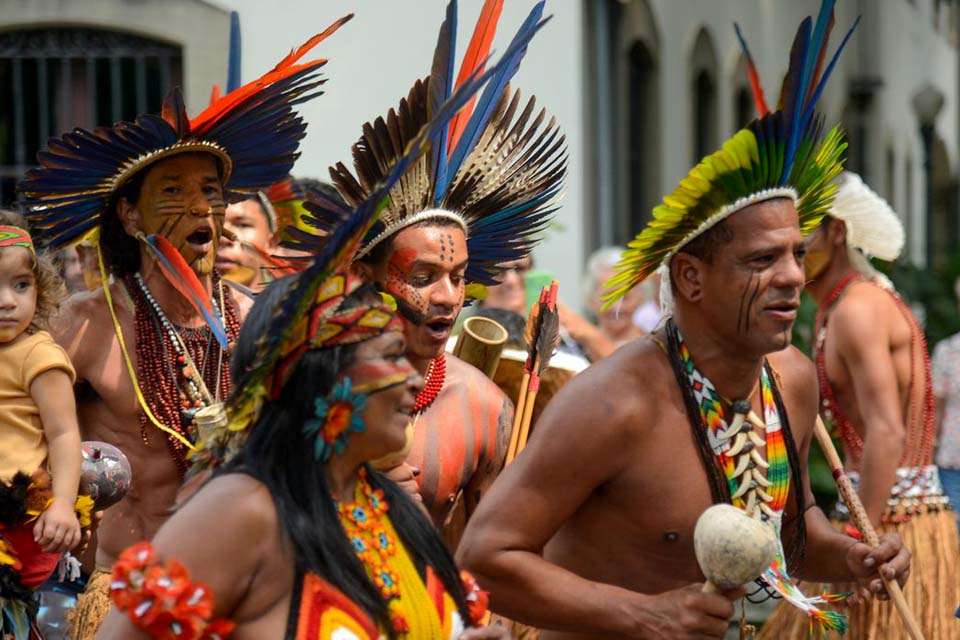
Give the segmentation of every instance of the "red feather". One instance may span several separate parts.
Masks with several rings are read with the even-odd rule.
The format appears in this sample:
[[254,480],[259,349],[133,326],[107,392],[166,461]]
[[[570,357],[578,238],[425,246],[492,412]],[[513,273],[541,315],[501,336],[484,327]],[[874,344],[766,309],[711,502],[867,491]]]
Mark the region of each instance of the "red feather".
[[[498,21],[502,10],[503,0],[487,0],[481,12],[470,42],[463,59],[454,89],[459,89],[475,72],[482,73],[495,34]],[[449,133],[448,154],[454,150],[472,114],[476,95],[453,117],[449,125]]]
[[747,71],[755,104],[757,111],[758,117],[763,117],[769,113],[769,108],[765,100],[764,92],[760,82],[758,73],[756,67],[752,61],[747,61]]
[[220,99],[221,95],[221,90],[219,84],[215,84],[211,91],[211,95],[209,103],[211,104],[215,102]]
[[167,280],[194,308],[204,318],[223,348],[227,347],[227,339],[226,332],[219,314],[214,308],[210,295],[203,287],[196,275],[176,248],[163,237],[155,234],[145,237],[141,234],[137,235],[155,258],[156,263]]
[[280,277],[301,271],[302,263],[294,263],[281,257],[273,255],[255,243],[243,240],[242,245],[252,252],[260,259],[264,266],[276,277]]
[[[213,312],[210,294],[206,292],[198,278],[180,253],[170,242],[160,235],[154,235],[153,239],[156,249],[170,262],[169,266],[161,261],[156,262],[166,278],[184,297],[192,302],[199,312],[205,311],[209,313]],[[170,269],[171,265],[175,270],[172,274]]]
[[297,65],[295,63],[309,52],[314,47],[333,33],[354,16],[350,14],[335,22],[324,31],[310,38],[301,46],[296,48],[269,72],[261,77],[223,96],[209,105],[206,109],[190,122],[191,129],[199,138],[210,127],[234,107],[257,93],[265,87],[284,79],[304,69],[324,64],[327,59],[319,59]]

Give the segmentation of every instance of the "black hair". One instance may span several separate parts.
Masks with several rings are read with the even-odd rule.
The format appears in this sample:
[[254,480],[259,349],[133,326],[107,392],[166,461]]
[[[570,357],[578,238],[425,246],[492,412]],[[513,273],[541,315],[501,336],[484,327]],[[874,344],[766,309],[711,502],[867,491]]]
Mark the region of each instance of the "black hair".
[[[279,520],[295,553],[299,571],[314,572],[341,591],[394,637],[386,603],[364,569],[342,527],[324,466],[315,460],[312,446],[306,446],[303,423],[314,416],[314,398],[327,395],[334,385],[338,373],[354,359],[356,344],[304,352],[277,399],[265,403],[240,452],[221,471],[247,473],[267,486],[273,498]],[[429,566],[452,596],[465,623],[470,624],[464,591],[457,567],[434,526],[404,491],[368,466],[367,472],[371,486],[381,489],[390,507],[390,519],[400,539],[421,573]],[[259,295],[243,326],[231,362],[231,370],[235,380],[241,380],[256,358],[259,340],[266,331],[277,305],[298,276],[288,276],[273,283]],[[373,300],[377,293],[368,285],[350,295],[341,308],[346,309]]]
[[727,223],[727,218],[719,222],[683,246],[680,251],[696,257],[708,263],[712,262],[721,248],[734,240],[734,231]]
[[111,199],[106,211],[102,212],[99,244],[107,271],[111,274],[121,278],[140,270],[140,249],[138,241],[133,237],[127,234],[120,219],[118,209],[120,200],[124,198],[134,204],[138,201],[147,170],[140,170],[120,187]]
[[[389,236],[375,246],[365,255],[359,261],[374,266],[382,264],[387,258],[392,246],[396,233]],[[425,219],[404,228],[417,228],[431,226],[463,228],[460,223],[448,217],[440,216]]]

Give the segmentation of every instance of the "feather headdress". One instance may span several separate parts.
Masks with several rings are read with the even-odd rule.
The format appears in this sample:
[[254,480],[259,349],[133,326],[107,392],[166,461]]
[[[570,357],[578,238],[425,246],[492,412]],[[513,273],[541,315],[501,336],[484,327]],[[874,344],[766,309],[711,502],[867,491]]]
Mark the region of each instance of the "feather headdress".
[[[409,136],[406,145],[384,171],[382,179],[370,189],[368,196],[349,210],[338,204],[339,223],[334,226],[305,270],[299,273],[284,297],[276,305],[268,331],[260,340],[255,364],[238,383],[227,409],[229,425],[205,441],[202,452],[195,458],[199,468],[218,464],[239,441],[237,437],[255,422],[265,399],[275,397],[305,351],[365,340],[385,331],[396,317],[389,305],[380,302],[340,312],[341,303],[364,282],[349,269],[364,239],[393,198],[393,190],[432,148],[441,130],[445,130],[454,116],[483,86],[496,77],[518,47],[525,46],[537,29],[532,29],[513,44],[499,63],[485,73],[473,71],[448,98],[437,105],[429,120]],[[328,204],[336,206],[332,197]]]
[[[469,262],[465,276],[468,283],[495,284],[500,264],[527,256],[556,208],[566,169],[566,143],[554,120],[536,108],[535,97],[523,102],[518,91],[510,91],[509,83],[525,54],[525,46],[515,46],[542,26],[543,0],[534,7],[512,40],[509,53],[476,101],[471,101],[448,125],[436,133],[430,149],[392,189],[389,202],[363,242],[359,258],[401,229],[428,219],[451,219],[466,231]],[[441,28],[429,79],[417,81],[396,110],[363,127],[363,136],[353,148],[354,174],[341,163],[331,169],[332,180],[351,207],[365,200],[412,137],[463,82],[485,66],[503,0],[486,0],[454,84],[457,4],[451,0]],[[336,223],[338,214],[323,199],[306,203],[311,214],[306,221],[322,232]],[[303,249],[323,240],[322,234],[299,233],[291,247]]]
[[888,261],[897,260],[903,248],[905,240],[903,224],[891,207],[884,199],[867,186],[857,174],[847,171],[842,173],[837,181],[837,192],[828,214],[832,217],[844,221],[847,229],[847,246],[861,251],[866,255]]
[[[815,112],[815,107],[838,58],[856,25],[852,26],[824,69],[826,51],[833,24],[833,0],[824,0],[815,26],[809,16],[802,22],[793,42],[788,72],[785,76],[776,112],[768,112],[751,57],[741,37],[760,116],[723,144],[721,149],[701,160],[653,212],[653,219],[629,245],[617,267],[617,273],[608,283],[604,300],[607,308],[659,268],[668,266],[670,258],[691,241],[732,214],[750,205],[773,198],[788,197],[795,202],[802,232],[806,234],[813,230],[828,211],[836,188],[833,181],[842,169],[842,153],[846,146],[839,127],[832,128],[821,143],[824,126],[823,116]],[[669,297],[669,276],[662,280],[662,291]]]
[[49,141],[47,149],[38,153],[39,168],[29,171],[18,187],[27,208],[27,214],[42,244],[59,248],[78,240],[101,223],[101,218],[119,189],[135,175],[160,160],[180,153],[197,152],[213,155],[219,162],[225,193],[230,200],[242,199],[286,176],[298,156],[297,149],[307,127],[293,107],[320,94],[324,82],[319,73],[326,59],[299,62],[307,53],[351,18],[349,14],[293,51],[265,75],[221,97],[216,90],[210,105],[194,119],[189,119],[179,89],[174,89],[164,100],[161,115],[142,115],[134,122],[123,122],[89,131],[81,128]]

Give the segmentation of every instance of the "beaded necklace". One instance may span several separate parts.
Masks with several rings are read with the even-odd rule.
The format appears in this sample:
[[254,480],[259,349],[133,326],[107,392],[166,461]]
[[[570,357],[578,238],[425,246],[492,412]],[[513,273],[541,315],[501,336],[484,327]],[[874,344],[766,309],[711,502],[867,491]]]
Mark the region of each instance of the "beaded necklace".
[[441,390],[445,381],[446,363],[446,358],[444,353],[432,360],[428,368],[426,379],[423,389],[417,394],[412,412],[415,415],[423,412],[435,401]]
[[[782,407],[772,382],[768,363],[760,370],[760,384],[763,421],[753,414],[749,400],[729,401],[723,398],[711,381],[696,368],[691,354],[674,321],[670,319],[667,324],[671,360],[688,404],[688,412],[697,440],[708,445],[712,457],[706,461],[712,468],[721,468],[726,480],[725,494],[733,505],[772,528],[778,544],[777,557],[759,578],[765,588],[786,599],[805,613],[825,630],[843,631],[846,626],[845,617],[834,611],[822,611],[815,605],[840,599],[830,593],[808,598],[799,588],[788,572],[788,564],[781,542],[782,519],[790,491],[791,466],[795,466],[796,453],[785,421],[781,421]],[[803,517],[802,506],[799,511],[798,531]],[[763,438],[757,432],[757,427],[763,430]]]
[[[231,381],[227,354],[216,345],[209,328],[195,329],[175,326],[167,317],[141,278],[140,273],[126,277],[125,283],[135,305],[135,342],[138,378],[151,381],[143,389],[146,401],[155,417],[173,432],[192,444],[196,442],[197,433],[193,418],[198,410],[225,397],[229,393]],[[222,284],[215,278],[214,289],[221,292],[220,301],[212,301],[217,309],[223,308],[228,337],[233,341],[238,334],[239,324],[233,304],[223,295]],[[167,439],[168,448],[182,478],[188,469],[187,444],[170,434]],[[147,444],[149,422],[145,410],[138,415],[142,441]],[[217,350],[216,357],[211,357],[213,349]]]
[[[907,412],[905,448],[898,465],[902,467],[921,467],[931,463],[935,430],[935,403],[931,380],[929,354],[923,333],[916,324],[905,301],[893,291],[887,291],[908,323],[911,331],[910,375],[907,387],[909,399]],[[834,388],[827,375],[825,346],[829,313],[849,287],[857,281],[866,281],[860,272],[845,276],[831,291],[816,318],[816,339],[814,347],[814,358],[817,369],[823,415],[839,432],[845,452],[854,468],[858,468],[861,460],[864,443],[853,424],[845,414],[837,400]],[[918,399],[913,390],[914,382],[917,378],[916,355],[919,351],[921,355],[925,385],[920,406],[919,420],[916,419]],[[919,474],[914,477],[914,484],[921,478]]]
[[389,505],[380,489],[374,489],[369,482],[366,469],[362,467],[358,472],[353,503],[337,505],[340,521],[355,553],[386,603],[393,630],[401,637],[413,637],[426,640],[443,638],[443,623],[418,571],[398,537],[388,516]]

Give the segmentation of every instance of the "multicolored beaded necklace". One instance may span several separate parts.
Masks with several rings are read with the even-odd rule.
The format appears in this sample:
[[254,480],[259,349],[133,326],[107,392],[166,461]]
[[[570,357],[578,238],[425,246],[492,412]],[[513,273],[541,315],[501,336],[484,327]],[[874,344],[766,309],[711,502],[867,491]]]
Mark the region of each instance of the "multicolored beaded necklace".
[[[231,385],[228,354],[221,352],[208,328],[195,329],[175,326],[166,316],[138,273],[125,277],[126,287],[134,302],[135,340],[137,378],[151,381],[142,388],[151,411],[160,422],[190,442],[195,442],[197,437],[192,415],[210,402],[208,389],[213,391],[215,399],[225,398],[229,393]],[[190,466],[186,458],[187,448],[180,440],[170,435],[167,440],[170,453],[182,478]],[[221,296],[227,334],[232,343],[239,333],[239,323],[234,305],[228,297]],[[141,411],[138,416],[142,440],[147,443],[150,423],[145,411]],[[222,287],[218,278],[214,278],[214,291]],[[214,305],[219,308],[220,304],[214,299]]]
[[415,415],[423,412],[434,402],[442,389],[445,381],[446,363],[446,358],[444,353],[432,360],[427,370],[426,379],[423,389],[417,394],[412,412]]
[[340,521],[358,558],[364,566],[368,575],[377,587],[387,605],[391,626],[400,637],[414,637],[425,640],[444,637],[443,624],[418,571],[398,537],[388,516],[389,505],[380,489],[374,489],[369,482],[366,469],[360,468],[354,492],[354,503],[337,505]]
[[[748,399],[731,402],[723,398],[711,381],[698,370],[675,322],[671,319],[667,324],[667,334],[671,350],[676,354],[684,379],[679,381],[682,388],[698,409],[698,420],[693,425],[699,439],[705,438],[713,457],[712,463],[720,467],[725,477],[731,503],[773,528],[778,542],[777,558],[759,578],[767,587],[803,611],[824,630],[845,631],[847,618],[836,611],[820,611],[815,604],[835,601],[841,598],[826,593],[812,597],[805,596],[789,574],[781,539],[782,519],[790,491],[791,477],[787,438],[767,363],[760,371],[760,384],[763,422],[754,414]],[[763,437],[757,432],[758,428],[763,430]]]

